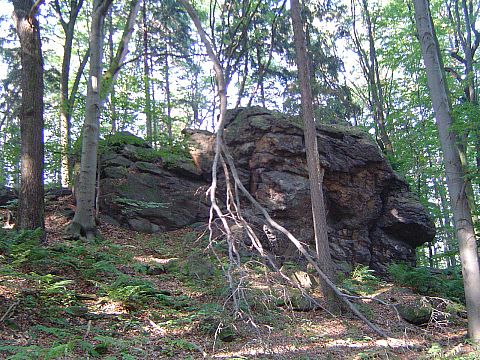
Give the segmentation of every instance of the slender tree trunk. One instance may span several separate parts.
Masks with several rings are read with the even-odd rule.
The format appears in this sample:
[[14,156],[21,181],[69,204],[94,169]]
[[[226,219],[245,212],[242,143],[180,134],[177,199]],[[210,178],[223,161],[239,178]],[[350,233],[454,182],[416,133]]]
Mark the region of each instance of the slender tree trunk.
[[[166,50],[165,55],[165,89],[167,108],[166,127],[167,125],[168,142],[171,147],[172,143],[173,137],[172,128],[172,123],[171,112],[172,108],[171,103],[170,78],[170,71],[169,54],[170,48],[169,43],[170,41],[168,37]],[[169,33],[167,36],[170,37]]]
[[[474,57],[480,43],[480,34],[476,29],[477,15],[479,11],[473,12],[473,8],[470,8],[471,2],[468,5],[466,0],[455,0],[453,3],[453,16],[451,7],[447,4],[447,9],[449,12],[449,18],[455,26],[455,44],[458,47],[449,54],[464,67],[465,80],[459,80],[465,85],[464,91],[467,101],[477,108],[478,104],[475,86],[476,78],[476,74],[474,70]],[[476,201],[471,178],[466,178],[466,193],[472,213],[472,217],[474,224],[479,221],[476,210]],[[467,154],[468,131],[458,135],[458,146],[460,153],[460,158],[465,171],[468,167]],[[480,133],[477,129],[474,134],[476,146],[476,158],[477,168],[480,164]],[[458,54],[460,47],[463,51],[463,57]]]
[[235,105],[235,109],[239,107],[244,96],[245,89],[246,83],[248,76],[248,52],[245,56],[244,71],[242,79],[238,93],[238,97]]
[[[111,133],[117,133],[118,122],[117,118],[116,103],[115,88],[113,85],[111,88],[109,101],[110,99],[111,121],[110,119],[111,125]],[[109,58],[112,64],[114,57],[114,45],[113,36],[114,32],[113,23],[113,11],[111,7],[108,16],[108,22],[109,34],[108,38]],[[98,213],[98,209],[97,210]]]
[[[152,79],[151,86],[151,110],[153,115],[152,122],[152,127],[153,145],[155,149],[158,149],[159,127],[157,112],[157,107],[155,93],[155,84],[154,79]],[[153,60],[154,59],[150,58],[150,69],[153,69]]]
[[433,258],[434,253],[433,249],[434,247],[433,242],[428,242],[428,262],[430,267],[432,268],[434,267]]
[[[60,131],[61,161],[61,181],[62,187],[67,188],[70,186],[71,167],[70,164],[70,128],[71,116],[73,108],[70,98],[75,96],[75,93],[69,94],[69,81],[74,33],[76,21],[80,10],[83,5],[84,0],[71,1],[71,5],[68,22],[64,20],[60,4],[58,0],[54,1],[54,7],[63,29],[65,35],[60,86]],[[81,67],[79,71],[84,72]]]
[[416,24],[427,74],[427,80],[430,91],[444,157],[447,182],[458,241],[463,274],[468,321],[468,330],[470,338],[475,342],[480,342],[480,274],[475,234],[473,226],[471,213],[465,190],[465,174],[459,156],[455,135],[451,129],[452,122],[450,102],[448,96],[443,65],[430,14],[428,0],[414,0]]
[[44,121],[43,117],[44,105],[43,61],[41,48],[40,31],[33,0],[13,0],[14,9],[13,18],[21,47],[20,51],[22,70],[22,103],[20,111],[21,153],[21,186],[19,195],[18,218],[17,227],[23,229],[34,229],[39,228],[44,229],[45,225],[44,214],[44,187],[43,180],[44,158],[44,144],[43,133]]
[[150,82],[150,69],[149,64],[148,41],[148,36],[147,13],[147,1],[143,0],[142,16],[143,30],[143,45],[144,77],[145,106],[146,126],[147,141],[152,145],[152,112],[151,105]]
[[[101,102],[102,105],[112,90],[119,72],[122,66],[128,51],[128,46],[132,33],[133,33],[135,21],[140,8],[140,0],[130,0],[129,13],[126,20],[126,24],[115,55],[111,60],[107,70],[104,72],[101,84]],[[102,0],[106,2],[111,0]]]
[[77,208],[73,219],[67,230],[72,236],[85,238],[89,240],[94,238],[97,234],[94,212],[97,161],[99,130],[99,122],[102,103],[101,96],[103,46],[104,38],[103,27],[106,14],[113,0],[94,0],[89,40],[90,56],[90,70],[87,90],[86,107],[86,116],[83,128],[81,163],[79,178],[79,185],[76,192]]
[[[294,39],[296,55],[296,59],[300,84],[304,124],[304,131],[310,186],[313,219],[317,259],[320,267],[329,279],[333,279],[334,272],[329,248],[325,209],[323,195],[323,181],[324,169],[320,167],[317,139],[317,132],[314,120],[314,115],[312,99],[312,93],[310,85],[310,76],[308,64],[303,23],[300,13],[300,5],[298,0],[291,0],[291,12],[294,35]],[[325,295],[331,300],[333,296],[332,290],[326,284],[322,284],[322,289]]]
[[380,140],[380,146],[385,153],[393,158],[394,155],[393,146],[387,131],[385,123],[385,100],[383,94],[383,90],[379,73],[379,68],[377,56],[377,51],[375,45],[375,35],[369,9],[369,5],[367,0],[362,0],[363,9],[363,13],[367,29],[369,50],[368,53],[368,57],[361,48],[361,44],[358,40],[356,41],[358,49],[359,56],[364,56],[364,72],[369,84],[371,97],[370,101],[371,105],[371,110],[376,123]]

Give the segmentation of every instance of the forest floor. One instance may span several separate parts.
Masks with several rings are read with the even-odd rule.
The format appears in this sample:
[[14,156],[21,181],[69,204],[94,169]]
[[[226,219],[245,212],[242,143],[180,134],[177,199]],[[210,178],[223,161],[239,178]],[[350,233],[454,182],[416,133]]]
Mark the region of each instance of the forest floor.
[[[208,236],[195,229],[187,229],[152,235],[138,233],[109,225],[99,225],[104,239],[89,243],[64,239],[62,230],[67,221],[60,210],[65,205],[49,204],[47,220],[48,235],[46,245],[39,245],[32,234],[0,233],[0,359],[305,359],[480,359],[479,355],[466,340],[466,322],[463,311],[447,311],[441,298],[427,297],[380,280],[368,283],[368,298],[356,301],[357,307],[374,323],[390,335],[389,339],[379,338],[362,322],[349,313],[333,316],[324,310],[306,305],[290,285],[282,283],[281,277],[255,258],[246,256],[242,259],[245,265],[241,273],[242,316],[233,315],[229,289],[222,268],[227,266],[226,248],[220,243],[214,244],[213,249],[208,248]],[[394,307],[381,304],[372,297],[394,305],[432,303],[435,316],[422,326],[416,326],[399,319]],[[357,280],[356,285],[365,292],[365,285]]]

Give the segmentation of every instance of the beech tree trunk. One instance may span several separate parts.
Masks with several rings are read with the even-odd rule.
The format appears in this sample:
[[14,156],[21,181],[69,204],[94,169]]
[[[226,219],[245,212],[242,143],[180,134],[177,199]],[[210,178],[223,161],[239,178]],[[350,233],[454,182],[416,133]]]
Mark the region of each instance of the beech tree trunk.
[[[311,198],[315,239],[317,260],[322,271],[326,274],[328,278],[333,280],[333,266],[331,258],[327,232],[326,217],[323,195],[323,180],[324,170],[320,166],[317,139],[317,133],[314,118],[312,95],[305,40],[305,36],[303,28],[304,24],[301,18],[299,0],[291,0],[291,12],[298,73],[300,83],[302,107],[303,111],[305,143],[309,176]],[[331,299],[333,295],[331,288],[325,284],[322,284],[322,289],[327,298]]]
[[480,342],[480,275],[476,242],[471,213],[465,190],[466,181],[463,167],[460,159],[455,135],[451,129],[452,122],[451,107],[446,86],[445,73],[430,14],[428,0],[414,0],[415,17],[418,34],[427,75],[427,80],[435,113],[445,164],[447,183],[453,215],[455,228],[459,244],[459,248],[465,292],[468,321],[468,330],[470,338],[476,343]]
[[90,70],[87,90],[86,107],[86,116],[83,128],[81,162],[79,178],[76,194],[77,206],[74,218],[66,231],[76,237],[85,238],[89,240],[94,238],[97,234],[94,213],[97,161],[99,130],[99,121],[102,101],[100,94],[102,78],[102,65],[104,34],[103,27],[106,14],[113,0],[94,0],[91,25],[89,38],[90,56]]
[[22,70],[22,103],[20,111],[21,159],[21,184],[19,196],[18,215],[17,227],[21,229],[29,229],[44,228],[44,188],[43,179],[44,157],[44,144],[43,133],[44,121],[43,117],[44,105],[43,61],[41,49],[40,31],[33,0],[13,0],[14,9],[13,18],[21,47],[20,51]]

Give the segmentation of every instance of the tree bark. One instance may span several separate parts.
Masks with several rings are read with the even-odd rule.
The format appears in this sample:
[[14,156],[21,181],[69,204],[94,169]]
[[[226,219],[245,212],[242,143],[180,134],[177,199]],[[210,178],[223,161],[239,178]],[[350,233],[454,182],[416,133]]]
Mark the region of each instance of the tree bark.
[[[111,117],[110,121],[111,125],[111,133],[113,134],[117,132],[118,125],[117,116],[115,88],[114,86],[111,86],[109,101]],[[113,62],[114,56],[114,44],[113,37],[115,30],[113,24],[113,11],[112,6],[109,11],[108,18],[108,27],[109,29],[108,40],[109,58],[111,62]],[[96,208],[97,213],[99,208]]]
[[168,139],[168,143],[171,147],[173,143],[172,122],[171,112],[172,110],[171,100],[170,81],[170,66],[169,62],[170,40],[170,34],[167,35],[167,40],[165,56],[165,90],[167,110],[166,119],[166,124]]
[[143,49],[144,81],[145,103],[146,129],[147,140],[151,146],[153,142],[152,129],[152,108],[151,103],[150,80],[150,71],[149,60],[148,45],[149,47],[148,38],[147,13],[147,1],[143,0],[142,16],[143,32]]
[[14,9],[13,18],[21,46],[20,50],[22,70],[22,103],[20,111],[21,153],[21,186],[19,195],[18,218],[17,227],[21,229],[34,229],[39,228],[44,229],[45,225],[44,214],[44,187],[43,180],[44,158],[44,144],[43,133],[44,121],[43,117],[44,105],[43,59],[41,49],[40,31],[36,13],[32,9],[34,0],[13,0]]
[[68,22],[64,20],[59,2],[56,0],[54,4],[55,11],[60,18],[60,22],[65,35],[60,85],[60,131],[61,161],[61,181],[62,187],[67,188],[70,186],[70,181],[71,169],[69,157],[70,151],[70,125],[72,109],[71,104],[70,97],[74,97],[76,93],[69,94],[69,80],[75,25],[78,15],[84,0],[72,1]]
[[[115,83],[119,71],[123,65],[123,63],[128,52],[128,45],[131,37],[138,12],[140,8],[140,0],[132,0],[130,3],[130,7],[128,16],[126,20],[126,24],[116,52],[103,76],[100,93],[102,105],[110,93]],[[106,2],[110,0],[102,0]]]
[[[313,219],[317,259],[321,269],[330,279],[333,279],[334,271],[329,248],[325,209],[323,195],[323,181],[324,169],[320,167],[317,139],[317,133],[314,119],[314,115],[312,99],[312,91],[310,85],[310,77],[303,26],[304,26],[300,13],[300,5],[298,0],[291,0],[291,11],[296,57],[301,93],[301,100],[303,112],[305,144],[307,156]],[[321,284],[324,295],[331,299],[333,295],[329,286],[325,284]]]
[[480,342],[480,275],[475,234],[472,221],[472,217],[465,189],[465,174],[460,159],[455,135],[451,129],[452,122],[451,105],[448,96],[443,65],[430,14],[428,0],[414,0],[415,16],[418,34],[427,75],[427,80],[430,91],[443,153],[448,187],[454,220],[455,229],[457,233],[465,292],[468,321],[468,330],[470,338],[476,343]]
[[376,125],[377,141],[382,151],[393,159],[394,153],[394,149],[386,128],[385,120],[386,116],[384,95],[381,81],[377,56],[377,51],[375,45],[375,34],[369,9],[368,0],[361,0],[363,16],[367,31],[368,41],[368,52],[364,50],[356,29],[355,15],[355,1],[352,1],[353,35],[353,40],[355,44],[357,53],[360,59],[364,76],[368,84],[369,93],[368,102]]
[[99,121],[102,103],[101,96],[103,46],[104,38],[103,26],[106,14],[113,0],[94,0],[93,5],[92,19],[89,38],[90,56],[90,70],[87,90],[86,107],[86,116],[83,128],[82,149],[79,182],[76,193],[77,207],[74,218],[67,228],[67,232],[76,237],[86,238],[88,240],[93,239],[97,234],[94,212],[97,161],[99,130]]
[[[451,51],[450,55],[464,67],[465,80],[458,79],[464,84],[464,91],[466,100],[476,108],[478,105],[477,96],[475,87],[476,79],[476,73],[474,70],[474,57],[480,43],[480,34],[476,28],[477,16],[478,12],[473,12],[471,0],[468,5],[466,0],[461,0],[461,8],[458,0],[453,0],[453,16],[451,6],[452,5],[446,4],[450,19],[455,28],[455,44],[458,48]],[[478,222],[478,217],[476,214],[476,203],[475,194],[472,183],[472,179],[466,178],[466,193],[472,213],[472,217],[474,224]],[[460,152],[460,157],[464,169],[468,169],[467,151],[468,131],[461,134],[457,134],[458,142],[458,148]],[[480,133],[478,130],[474,132],[477,168],[480,164]],[[463,57],[457,53],[461,48],[463,51]]]

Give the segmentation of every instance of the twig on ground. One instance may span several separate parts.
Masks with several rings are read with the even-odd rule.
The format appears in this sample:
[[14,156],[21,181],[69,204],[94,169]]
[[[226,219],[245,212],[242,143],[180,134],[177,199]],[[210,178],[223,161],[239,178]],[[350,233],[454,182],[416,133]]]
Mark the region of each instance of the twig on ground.
[[0,319],[0,323],[4,322],[19,304],[20,302],[21,301],[17,301],[13,303],[12,303],[4,314]]

